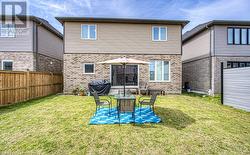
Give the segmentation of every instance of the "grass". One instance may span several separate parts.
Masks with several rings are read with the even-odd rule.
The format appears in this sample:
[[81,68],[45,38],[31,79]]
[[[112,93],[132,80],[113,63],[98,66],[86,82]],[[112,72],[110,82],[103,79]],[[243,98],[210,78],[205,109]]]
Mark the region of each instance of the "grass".
[[177,95],[159,96],[156,105],[156,113],[161,117],[163,122],[158,124],[132,125],[88,125],[89,120],[95,110],[94,102],[92,97],[68,96],[52,96],[19,104],[7,107],[0,108],[0,154],[8,153],[19,154],[25,153],[32,154],[250,154],[250,113],[224,106],[219,104],[219,98],[205,97],[185,94],[183,95]]

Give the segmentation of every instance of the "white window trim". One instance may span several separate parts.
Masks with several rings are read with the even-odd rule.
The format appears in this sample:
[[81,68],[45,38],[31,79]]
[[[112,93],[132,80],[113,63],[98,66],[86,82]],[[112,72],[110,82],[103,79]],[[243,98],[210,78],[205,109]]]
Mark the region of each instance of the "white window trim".
[[[14,35],[12,36],[9,35],[9,33],[8,31],[8,35],[6,36],[2,36],[1,32],[0,34],[0,38],[15,38],[16,36],[16,28],[14,24],[12,25],[14,25],[13,30],[14,28]],[[2,25],[4,24],[0,23],[0,31],[2,29]],[[9,31],[9,26],[8,28],[3,28],[6,29]]]
[[[169,40],[168,39],[168,30],[166,26],[152,26],[152,31],[151,29],[152,33],[152,41],[160,42],[165,41]],[[166,39],[165,40],[161,40],[161,35],[160,28],[165,28],[166,30]],[[154,37],[154,28],[159,28],[159,40],[155,40]]]
[[[97,24],[85,24],[81,24],[81,39],[86,40],[97,40]],[[87,25],[88,27],[88,38],[84,38],[82,34],[83,34],[82,31],[83,31],[82,28],[84,25]],[[95,26],[95,38],[90,38],[90,26]]]
[[[139,85],[140,74],[139,70],[140,71],[139,67],[141,66],[137,64],[127,64],[130,65],[137,65],[138,71],[137,70],[138,74],[138,79],[137,77],[138,82],[137,80],[138,85],[134,86],[126,86],[126,88],[139,88],[140,84]],[[112,74],[112,65],[110,65],[110,81],[112,84],[112,76],[111,78]],[[122,85],[120,86],[111,86],[111,88],[121,88],[125,87]]]
[[[95,74],[95,63],[83,63],[83,74]],[[93,65],[93,73],[86,73],[85,70],[85,65]]]
[[12,62],[12,69],[13,71],[14,61],[12,60],[2,60],[1,63],[1,70],[5,69],[4,68],[3,64],[5,63],[3,62]]
[[[153,82],[151,83],[156,82],[171,82],[171,62],[166,60],[151,60],[155,62],[157,61],[161,61],[162,63],[163,68],[162,66],[162,71],[163,75],[162,73],[162,79],[164,79],[164,61],[169,62],[169,73],[168,77],[169,75],[168,79],[170,80],[150,80],[150,79],[149,77],[149,82]],[[155,79],[157,79],[157,76],[156,71],[157,67],[155,63]]]

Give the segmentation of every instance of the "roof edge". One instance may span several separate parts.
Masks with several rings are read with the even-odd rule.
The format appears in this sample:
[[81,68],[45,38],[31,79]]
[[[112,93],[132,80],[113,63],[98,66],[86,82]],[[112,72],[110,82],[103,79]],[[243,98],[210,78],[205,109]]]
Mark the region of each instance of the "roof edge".
[[1,20],[3,16],[6,18],[8,18],[17,17],[21,19],[23,18],[27,18],[25,19],[31,20],[39,24],[40,24],[49,31],[53,33],[60,38],[63,39],[63,34],[60,32],[54,27],[46,20],[42,18],[31,15],[15,15],[17,16],[10,15],[0,15],[0,20]]
[[[250,21],[246,20],[211,20],[213,21],[209,21],[209,22],[198,25],[189,31],[188,31],[183,34],[183,38],[182,42],[184,43],[191,39],[208,28],[213,26],[216,25],[234,26],[250,26]],[[197,29],[200,25],[202,25],[202,27],[198,30],[194,30]],[[189,33],[191,34],[188,34]]]
[[135,18],[112,18],[94,17],[54,17],[62,24],[65,22],[90,22],[115,23],[125,23],[150,24],[165,24],[178,25],[182,25],[183,27],[189,23],[189,21],[187,20],[173,20],[155,19],[147,19],[139,18],[141,19]]

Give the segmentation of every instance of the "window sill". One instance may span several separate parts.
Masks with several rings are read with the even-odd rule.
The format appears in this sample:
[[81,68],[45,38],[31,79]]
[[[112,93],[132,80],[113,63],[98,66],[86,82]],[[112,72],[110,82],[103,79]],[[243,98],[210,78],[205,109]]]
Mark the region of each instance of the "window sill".
[[85,75],[94,75],[96,73],[82,73]]
[[148,81],[151,83],[170,83],[172,81],[168,80],[170,81]]
[[98,39],[94,38],[96,39],[91,39],[81,38],[83,40],[90,41],[94,41]]
[[154,42],[166,42],[168,40],[151,40]]

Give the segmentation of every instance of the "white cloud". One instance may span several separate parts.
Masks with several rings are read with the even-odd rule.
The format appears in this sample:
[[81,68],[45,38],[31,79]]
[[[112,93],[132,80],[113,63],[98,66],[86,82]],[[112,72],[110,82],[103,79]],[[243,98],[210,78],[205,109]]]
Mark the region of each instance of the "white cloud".
[[249,0],[219,0],[211,3],[203,3],[201,2],[196,5],[192,8],[188,8],[182,9],[183,13],[185,14],[185,18],[191,21],[189,25],[184,30],[188,30],[201,23],[207,22],[207,21],[219,19],[223,20],[250,20],[250,13],[249,15],[250,5]]

